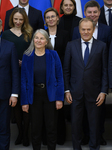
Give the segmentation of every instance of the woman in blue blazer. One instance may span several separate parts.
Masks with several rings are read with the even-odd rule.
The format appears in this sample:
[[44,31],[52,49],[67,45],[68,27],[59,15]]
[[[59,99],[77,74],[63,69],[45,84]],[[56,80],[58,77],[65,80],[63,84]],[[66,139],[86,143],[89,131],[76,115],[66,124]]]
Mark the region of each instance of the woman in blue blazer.
[[57,110],[62,108],[63,106],[64,94],[64,84],[63,79],[62,68],[60,60],[58,55],[56,51],[49,49],[53,49],[50,42],[49,37],[46,31],[42,29],[36,31],[34,35],[31,43],[29,47],[23,56],[21,75],[21,103],[23,111],[27,112],[27,114],[29,110],[29,106],[30,104],[31,120],[32,144],[34,150],[40,150],[41,146],[41,137],[42,133],[43,117],[44,119],[47,136],[47,141],[48,149],[50,149],[54,150],[56,146],[57,122]]

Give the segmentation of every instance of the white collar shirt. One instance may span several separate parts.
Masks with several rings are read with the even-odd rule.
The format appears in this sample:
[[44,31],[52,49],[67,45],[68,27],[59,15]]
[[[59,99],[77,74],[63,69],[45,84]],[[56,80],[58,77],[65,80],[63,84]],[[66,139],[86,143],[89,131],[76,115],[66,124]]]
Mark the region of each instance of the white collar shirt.
[[27,15],[28,17],[29,9],[29,4],[27,5],[24,7],[23,7],[20,5],[17,6],[20,8],[24,8]]

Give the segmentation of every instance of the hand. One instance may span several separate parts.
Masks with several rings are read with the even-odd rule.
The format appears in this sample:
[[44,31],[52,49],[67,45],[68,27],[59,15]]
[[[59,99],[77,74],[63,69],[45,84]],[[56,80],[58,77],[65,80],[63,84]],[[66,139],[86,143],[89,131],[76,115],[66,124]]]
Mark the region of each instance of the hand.
[[105,96],[105,93],[100,93],[97,98],[96,103],[97,106],[99,106],[104,102],[106,94]]
[[63,102],[61,101],[56,101],[56,108],[57,110],[62,108],[63,106]]
[[22,105],[22,110],[27,113],[29,112],[29,105]]
[[19,59],[19,65],[21,68],[22,63],[21,59],[20,61]]
[[11,107],[15,107],[17,103],[17,97],[15,97],[11,96],[9,100],[9,104]]
[[66,92],[65,94],[65,98],[67,102],[67,103],[71,104],[73,100],[72,99],[71,93],[70,92]]

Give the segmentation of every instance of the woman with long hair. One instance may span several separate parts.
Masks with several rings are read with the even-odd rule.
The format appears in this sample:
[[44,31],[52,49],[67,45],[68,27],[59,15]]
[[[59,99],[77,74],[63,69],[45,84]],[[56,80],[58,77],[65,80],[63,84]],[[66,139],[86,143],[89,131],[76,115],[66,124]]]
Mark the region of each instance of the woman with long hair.
[[40,29],[35,32],[32,41],[29,47],[25,52],[23,58],[21,77],[21,103],[23,111],[27,112],[27,114],[30,110],[31,118],[31,126],[32,140],[33,150],[40,150],[41,148],[41,141],[42,133],[43,119],[45,123],[45,124],[47,139],[47,143],[48,149],[50,149],[55,150],[56,146],[57,124],[57,110],[62,108],[63,106],[64,94],[64,86],[62,69],[61,62],[58,55],[56,51],[52,50],[52,46],[50,42],[49,37],[46,31],[42,29]]

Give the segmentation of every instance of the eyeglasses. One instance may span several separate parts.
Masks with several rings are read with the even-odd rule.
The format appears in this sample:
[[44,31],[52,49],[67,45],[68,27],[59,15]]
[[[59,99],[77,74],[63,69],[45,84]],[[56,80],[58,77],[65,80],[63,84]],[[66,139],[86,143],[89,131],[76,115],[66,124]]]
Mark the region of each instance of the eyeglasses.
[[51,15],[53,16],[48,16],[45,18],[49,20],[50,18],[53,19],[57,16]]

